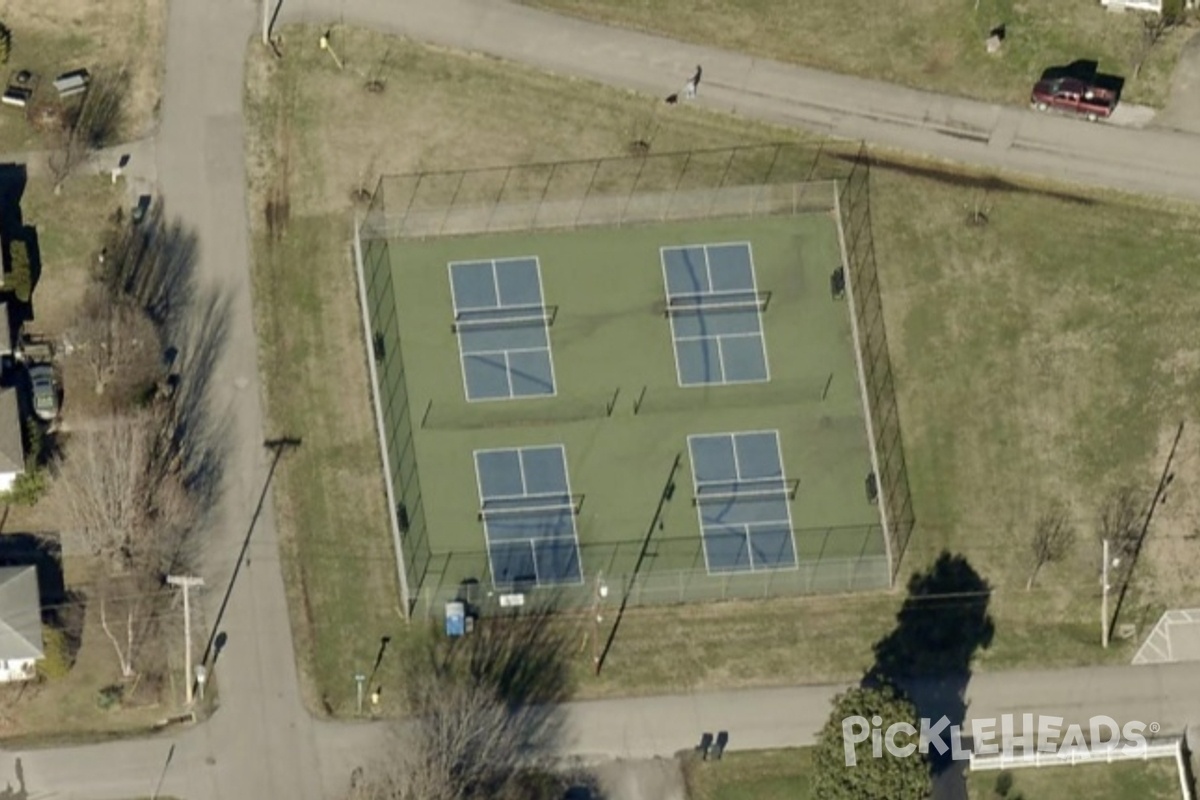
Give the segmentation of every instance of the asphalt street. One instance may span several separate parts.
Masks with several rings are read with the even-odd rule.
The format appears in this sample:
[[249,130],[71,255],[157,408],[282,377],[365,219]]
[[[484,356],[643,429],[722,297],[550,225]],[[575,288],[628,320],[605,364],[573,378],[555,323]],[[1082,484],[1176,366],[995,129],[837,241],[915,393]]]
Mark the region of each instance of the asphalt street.
[[[28,796],[104,800],[161,794],[194,800],[327,797],[348,786],[350,772],[385,742],[383,725],[317,723],[302,708],[270,497],[256,515],[271,460],[263,439],[296,433],[265,429],[250,291],[248,220],[243,153],[243,68],[247,38],[257,38],[260,11],[248,0],[172,0],[169,13],[164,100],[154,166],[168,212],[196,231],[200,242],[197,270],[203,290],[224,304],[226,345],[212,373],[211,414],[227,423],[225,487],[207,555],[203,607],[211,625],[236,574],[218,629],[229,641],[214,668],[221,688],[221,707],[211,720],[177,735],[108,744],[0,754],[0,772],[16,783],[17,761]],[[1200,159],[1193,158],[1197,137],[1163,130],[1132,130],[936,95],[785,65],[551,15],[496,0],[286,0],[279,21],[342,22],[387,30],[436,44],[518,60],[547,70],[660,95],[676,90],[700,62],[706,71],[699,102],[714,108],[935,157],[1096,186],[1200,200]],[[828,714],[829,699],[840,687],[817,686],[684,695],[569,704],[563,751],[589,757],[668,755],[694,745],[703,731],[727,730],[731,749],[807,745]],[[1195,664],[993,674],[976,677],[967,687],[971,714],[1048,713],[1083,720],[1095,714],[1157,722],[1167,731],[1200,722],[1199,670]],[[248,535],[247,559],[239,558]]]

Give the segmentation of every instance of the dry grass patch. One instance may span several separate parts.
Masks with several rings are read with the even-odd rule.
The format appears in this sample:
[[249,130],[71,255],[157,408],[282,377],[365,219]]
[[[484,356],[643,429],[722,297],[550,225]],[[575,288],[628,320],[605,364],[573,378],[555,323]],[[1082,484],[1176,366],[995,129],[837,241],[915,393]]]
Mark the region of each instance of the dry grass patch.
[[[128,78],[123,135],[129,140],[149,135],[160,103],[167,0],[39,0],[35,2],[0,0],[0,20],[12,31],[12,48],[8,64],[2,67],[5,81],[11,73],[25,68],[40,76],[39,95],[47,99],[56,96],[51,83],[59,74],[75,69],[125,68]],[[20,109],[0,108],[0,152],[36,150],[44,146],[37,132],[29,125]]]

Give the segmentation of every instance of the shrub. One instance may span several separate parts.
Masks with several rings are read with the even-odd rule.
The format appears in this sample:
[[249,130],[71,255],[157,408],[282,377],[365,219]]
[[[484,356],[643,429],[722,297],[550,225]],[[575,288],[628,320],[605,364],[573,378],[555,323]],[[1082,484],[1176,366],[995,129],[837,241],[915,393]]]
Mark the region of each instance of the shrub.
[[11,263],[12,267],[11,276],[11,288],[17,300],[23,303],[30,303],[32,291],[32,271],[27,247],[25,242],[15,239],[10,246]]
[[37,663],[37,672],[44,680],[57,680],[66,676],[71,668],[71,657],[70,648],[65,633],[61,629],[47,626],[43,628],[43,646],[44,658]]
[[113,684],[101,688],[97,693],[97,704],[102,709],[107,710],[117,705],[121,702],[124,692],[124,687],[118,684]]
[[31,459],[27,459],[26,471],[16,476],[10,489],[6,492],[0,493],[0,502],[29,507],[35,505],[45,493],[49,486],[45,468],[36,466]]

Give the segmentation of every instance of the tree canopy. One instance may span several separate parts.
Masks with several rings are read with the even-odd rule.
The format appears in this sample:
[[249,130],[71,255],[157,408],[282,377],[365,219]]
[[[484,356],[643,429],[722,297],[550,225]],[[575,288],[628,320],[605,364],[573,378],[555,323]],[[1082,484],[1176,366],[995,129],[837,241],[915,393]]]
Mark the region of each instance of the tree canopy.
[[[920,727],[916,707],[890,684],[882,683],[878,685],[852,688],[835,699],[831,716],[821,732],[814,759],[813,794],[825,800],[923,800],[930,794],[931,772],[927,756],[916,750],[909,756],[898,757],[888,752],[886,730],[895,723],[906,722],[919,732]],[[870,724],[875,716],[881,721],[879,735],[884,737],[882,756],[877,758],[873,755],[872,735],[854,746],[855,763],[848,767],[843,722],[851,717],[862,717]],[[918,744],[919,735],[897,732],[893,740],[898,747]],[[854,730],[864,732],[861,725]]]

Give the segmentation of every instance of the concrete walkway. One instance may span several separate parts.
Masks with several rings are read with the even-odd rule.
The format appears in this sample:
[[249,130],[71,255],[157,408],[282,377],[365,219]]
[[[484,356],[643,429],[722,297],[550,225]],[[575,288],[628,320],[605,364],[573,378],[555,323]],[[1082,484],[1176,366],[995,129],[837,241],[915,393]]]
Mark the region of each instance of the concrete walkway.
[[[155,168],[170,213],[200,235],[199,272],[204,288],[229,302],[229,345],[213,371],[212,412],[229,424],[225,493],[207,552],[205,610],[213,623],[232,576],[237,575],[219,629],[229,641],[214,669],[223,692],[221,709],[208,723],[176,736],[92,746],[0,754],[0,775],[22,784],[29,797],[112,799],[165,794],[195,800],[263,800],[331,797],[348,786],[350,773],[385,742],[383,725],[315,723],[302,708],[270,497],[255,516],[269,466],[264,437],[296,433],[264,430],[251,302],[242,107],[244,45],[258,23],[257,8],[244,0],[172,0],[168,26],[166,88]],[[1078,182],[1200,200],[1200,160],[1189,157],[1198,140],[1185,134],[1094,125],[792,67],[541,13],[498,0],[286,0],[281,19],[366,25],[449,46],[520,60],[545,69],[662,95],[677,89],[698,62],[706,67],[700,102],[739,113],[929,155]],[[829,698],[842,687],[800,687],[570,704],[563,751],[588,757],[668,755],[693,746],[704,731],[728,730],[732,749],[809,744],[829,713]],[[982,717],[1003,713],[1056,713],[1078,720],[1100,713],[1158,723],[1169,731],[1200,722],[1200,667],[1169,666],[1010,673],[981,676],[969,684],[970,714]],[[249,531],[248,560],[237,566]]]

